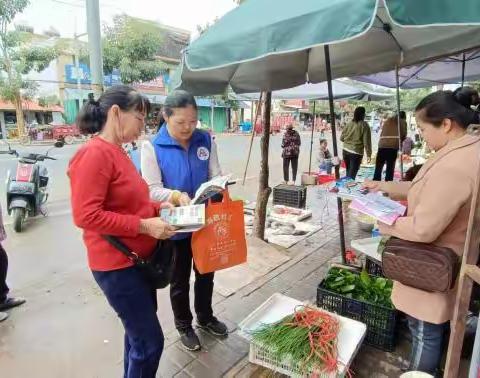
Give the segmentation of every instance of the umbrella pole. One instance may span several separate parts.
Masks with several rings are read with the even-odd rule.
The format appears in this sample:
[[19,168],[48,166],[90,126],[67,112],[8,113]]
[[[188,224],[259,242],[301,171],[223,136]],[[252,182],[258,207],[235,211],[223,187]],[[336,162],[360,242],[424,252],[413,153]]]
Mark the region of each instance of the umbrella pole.
[[[336,130],[335,121],[335,115],[333,97],[331,68],[330,61],[329,46],[325,44],[324,50],[328,91],[329,99],[330,116],[331,120],[332,132],[333,146],[334,156],[338,158],[338,151]],[[338,218],[340,238],[340,243],[342,259],[342,263],[346,263],[346,258],[345,254],[346,250],[345,237],[344,223],[343,216],[343,208],[341,199],[337,197]],[[335,168],[335,178],[338,180],[340,177],[340,167],[338,164]]]
[[316,107],[316,102],[314,99],[313,106],[313,120],[311,134],[311,145],[310,149],[309,166],[309,174],[311,174],[312,157],[313,149],[314,138],[314,134],[316,119],[316,113],[315,115]]
[[400,109],[400,101],[399,80],[399,72],[398,65],[395,66],[396,86],[396,91],[397,113],[397,124],[399,143],[399,151],[400,167],[401,179],[403,180],[404,175],[403,174],[403,168],[402,149],[401,130]]
[[246,164],[244,172],[242,184],[243,186],[245,185],[246,177],[248,169],[249,162],[251,155],[253,143],[255,135],[255,129],[256,121],[258,117],[259,110],[261,107],[262,93],[261,91],[256,111],[255,118],[254,120],[254,111],[253,109],[254,101],[252,101],[251,114],[251,119],[252,127],[251,136],[248,155]]
[[462,64],[462,72],[461,87],[465,86],[464,85],[465,73],[465,68],[466,60],[465,53],[463,53]]

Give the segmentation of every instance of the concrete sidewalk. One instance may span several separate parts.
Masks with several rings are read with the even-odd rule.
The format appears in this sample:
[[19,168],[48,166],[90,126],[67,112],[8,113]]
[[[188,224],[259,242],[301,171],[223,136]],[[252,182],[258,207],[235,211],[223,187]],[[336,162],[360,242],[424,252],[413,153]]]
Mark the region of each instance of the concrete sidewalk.
[[[227,339],[218,340],[199,330],[204,347],[200,353],[185,352],[182,348],[175,331],[167,334],[168,344],[160,365],[159,377],[194,377],[202,378],[225,377],[272,377],[272,372],[248,362],[249,344],[236,334],[237,324],[273,294],[278,292],[300,300],[315,303],[317,286],[326,274],[332,262],[340,262],[340,246],[338,240],[338,227],[335,215],[330,202],[330,212],[327,216],[319,207],[314,214],[314,220],[323,219],[323,229],[286,251],[292,257],[289,261],[227,298],[216,295],[215,302],[215,311],[219,318],[226,321],[229,326],[231,333]],[[395,354],[383,352],[367,346],[362,347],[353,367],[356,377],[365,378],[377,377],[382,378],[398,377],[401,373],[400,367],[408,349],[408,344],[403,343]],[[347,211],[346,236],[350,240],[369,236],[357,227],[356,222],[351,222]],[[315,195],[309,190],[310,201],[315,200]]]

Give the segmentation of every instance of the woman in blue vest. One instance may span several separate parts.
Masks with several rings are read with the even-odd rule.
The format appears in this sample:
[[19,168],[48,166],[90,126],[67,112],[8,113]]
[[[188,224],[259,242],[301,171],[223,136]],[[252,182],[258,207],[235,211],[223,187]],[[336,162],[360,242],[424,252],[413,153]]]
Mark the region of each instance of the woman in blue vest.
[[[151,141],[143,143],[141,158],[141,168],[143,176],[149,186],[152,199],[158,201],[168,200],[177,205],[184,206],[189,204],[199,186],[221,173],[216,146],[208,132],[197,129],[197,106],[194,98],[189,92],[177,90],[166,98],[163,109],[165,123]],[[190,287],[189,283],[192,264],[191,234],[180,234],[173,238],[175,242],[174,270],[170,290],[171,301],[175,319],[175,325],[181,336],[181,341],[186,348],[193,351],[201,349],[200,342],[192,326],[193,317],[190,310],[189,291]],[[214,282],[214,273],[200,274],[193,265],[195,273],[194,304],[198,325],[215,336],[225,336],[228,331],[226,326],[214,317],[212,307],[212,298]]]

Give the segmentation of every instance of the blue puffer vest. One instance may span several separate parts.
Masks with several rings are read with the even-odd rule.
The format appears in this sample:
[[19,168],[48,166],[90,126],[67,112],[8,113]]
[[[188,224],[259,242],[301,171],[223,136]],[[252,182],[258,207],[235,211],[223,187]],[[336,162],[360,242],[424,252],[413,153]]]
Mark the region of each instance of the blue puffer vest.
[[[211,147],[211,138],[208,132],[196,129],[193,133],[188,150],[186,150],[174,139],[170,136],[167,126],[163,125],[152,141],[158,163],[161,173],[164,187],[169,189],[176,190],[187,193],[192,199],[197,189],[209,179],[209,167]],[[175,239],[183,238],[177,236]],[[190,236],[187,233],[185,237]]]

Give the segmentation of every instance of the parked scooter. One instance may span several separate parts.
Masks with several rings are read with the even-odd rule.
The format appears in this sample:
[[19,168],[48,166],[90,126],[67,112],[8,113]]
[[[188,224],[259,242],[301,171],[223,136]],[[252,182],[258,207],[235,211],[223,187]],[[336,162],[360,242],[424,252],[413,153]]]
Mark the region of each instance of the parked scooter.
[[22,232],[27,217],[34,217],[40,214],[47,215],[42,212],[42,207],[46,202],[48,198],[48,188],[49,176],[46,167],[38,163],[47,160],[58,160],[49,156],[50,151],[55,148],[59,148],[64,146],[64,141],[58,141],[44,154],[31,153],[25,154],[20,154],[8,144],[8,151],[1,151],[2,154],[10,154],[16,156],[18,159],[15,178],[9,173],[7,179],[7,204],[8,214],[13,217],[13,227],[16,232]]

